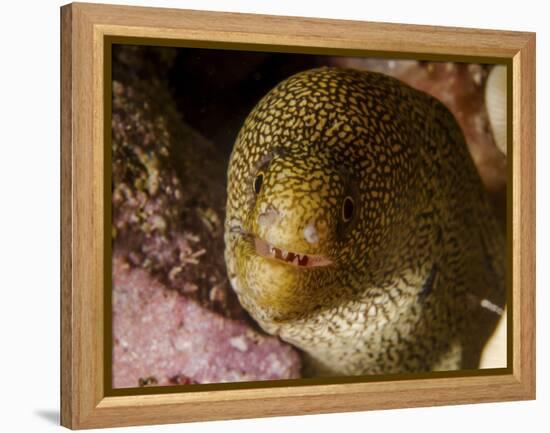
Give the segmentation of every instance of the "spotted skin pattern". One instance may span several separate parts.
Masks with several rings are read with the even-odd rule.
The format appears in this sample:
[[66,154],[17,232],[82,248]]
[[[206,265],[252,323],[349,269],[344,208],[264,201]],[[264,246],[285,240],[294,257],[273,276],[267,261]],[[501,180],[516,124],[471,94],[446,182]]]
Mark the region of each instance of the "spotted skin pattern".
[[[245,121],[235,143],[228,170],[228,196],[225,229],[225,255],[230,281],[240,300],[263,329],[304,350],[307,375],[355,375],[418,372],[478,367],[481,348],[500,316],[480,306],[483,299],[503,308],[505,301],[505,237],[496,219],[456,121],[439,101],[383,74],[335,68],[320,68],[295,74],[275,87],[255,107]],[[258,253],[255,244],[257,238],[283,250],[330,259],[327,266],[298,267]],[[345,197],[352,198],[353,212],[349,222],[342,216]],[[261,175],[261,188],[256,182]]]

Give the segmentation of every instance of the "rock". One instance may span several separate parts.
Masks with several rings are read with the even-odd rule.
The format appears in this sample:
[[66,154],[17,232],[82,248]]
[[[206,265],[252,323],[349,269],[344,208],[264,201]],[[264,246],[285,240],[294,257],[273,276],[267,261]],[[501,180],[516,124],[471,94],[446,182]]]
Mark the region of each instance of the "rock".
[[146,270],[133,267],[120,255],[116,253],[113,260],[113,384],[114,388],[197,383],[211,383],[299,378],[300,374],[300,358],[294,350],[274,337],[269,337],[251,329],[245,321],[229,319],[211,311],[173,290],[169,289],[158,280],[151,277]]
[[[168,48],[142,48],[119,46],[114,50],[113,75],[112,132],[113,191],[112,196],[113,243],[133,266],[147,270],[162,281],[166,286],[184,293],[204,306],[228,317],[243,318],[248,316],[240,305],[227,280],[223,255],[223,225],[225,198],[226,163],[222,154],[208,141],[187,124],[177,109],[163,77],[175,55],[175,50]],[[217,297],[210,296],[214,287]]]

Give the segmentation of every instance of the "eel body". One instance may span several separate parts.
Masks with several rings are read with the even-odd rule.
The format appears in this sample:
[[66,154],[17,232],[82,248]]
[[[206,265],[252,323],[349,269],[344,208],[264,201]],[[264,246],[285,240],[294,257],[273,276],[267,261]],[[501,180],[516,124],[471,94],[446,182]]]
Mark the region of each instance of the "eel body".
[[439,101],[384,74],[335,68],[321,68],[298,73],[279,84],[256,105],[242,126],[230,158],[225,229],[225,257],[230,281],[242,304],[263,329],[303,350],[309,375],[359,375],[477,368],[482,348],[504,308],[506,241],[454,117]]

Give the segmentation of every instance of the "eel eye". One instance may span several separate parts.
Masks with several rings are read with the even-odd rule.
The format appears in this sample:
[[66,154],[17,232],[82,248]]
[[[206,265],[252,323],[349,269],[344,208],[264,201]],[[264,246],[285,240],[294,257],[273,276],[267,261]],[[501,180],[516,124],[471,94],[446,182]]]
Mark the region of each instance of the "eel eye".
[[260,191],[263,183],[264,176],[263,172],[259,172],[256,176],[253,183],[253,188],[255,193],[258,194],[259,194]]
[[349,222],[351,219],[353,215],[354,209],[354,203],[351,197],[347,196],[346,196],[343,202],[342,207],[342,218],[344,222]]

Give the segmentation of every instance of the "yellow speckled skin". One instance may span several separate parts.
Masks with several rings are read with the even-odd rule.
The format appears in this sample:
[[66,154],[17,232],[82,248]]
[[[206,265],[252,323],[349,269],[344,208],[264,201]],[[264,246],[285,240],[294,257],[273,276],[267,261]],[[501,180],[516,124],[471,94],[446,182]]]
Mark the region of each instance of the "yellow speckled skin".
[[[505,238],[491,208],[456,121],[439,101],[383,74],[333,68],[321,68],[300,73],[280,83],[261,100],[246,119],[238,137],[229,163],[225,253],[229,278],[241,302],[263,329],[304,350],[308,375],[401,373],[477,367],[480,351],[500,315],[496,311],[505,304]],[[256,237],[288,251],[325,257],[332,262],[328,266],[298,267],[258,254],[253,244]],[[342,212],[344,197],[352,197],[355,206],[351,220],[345,222]],[[253,185],[259,171],[264,175],[260,192],[256,192]],[[314,227],[314,239],[303,234],[306,227]],[[489,301],[493,311],[481,306]]]

